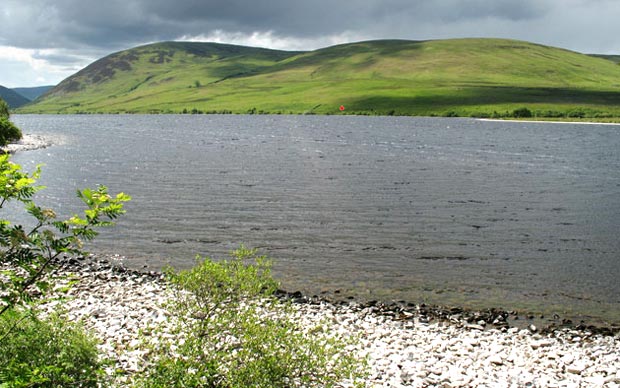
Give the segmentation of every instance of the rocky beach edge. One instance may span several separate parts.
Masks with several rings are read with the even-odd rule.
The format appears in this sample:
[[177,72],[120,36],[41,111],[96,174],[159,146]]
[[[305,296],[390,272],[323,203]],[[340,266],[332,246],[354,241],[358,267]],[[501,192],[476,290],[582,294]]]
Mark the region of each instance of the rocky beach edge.
[[24,134],[22,138],[16,142],[11,143],[5,146],[0,148],[1,152],[12,154],[19,151],[27,151],[39,149],[46,148],[52,145],[52,142],[44,136],[29,134]]
[[[291,299],[295,308],[294,319],[305,327],[329,322],[333,331],[345,336],[357,336],[361,339],[354,347],[346,350],[368,359],[370,370],[366,385],[373,387],[491,387],[501,386],[522,387],[620,387],[620,334],[610,329],[601,332],[584,327],[559,328],[542,332],[534,327],[520,329],[501,322],[505,312],[497,311],[493,314],[466,313],[459,309],[447,310],[425,306],[387,306],[377,303],[331,303],[299,294],[281,291],[278,296]],[[123,386],[130,375],[148,367],[145,350],[140,345],[145,337],[174,335],[165,328],[171,317],[163,306],[170,296],[170,287],[160,273],[134,271],[121,266],[122,256],[92,257],[84,258],[65,258],[60,264],[59,273],[77,281],[61,301],[55,300],[40,306],[46,312],[62,306],[70,320],[81,320],[85,327],[100,339],[99,349],[115,363],[106,370],[116,386]],[[163,324],[164,330],[153,330]]]

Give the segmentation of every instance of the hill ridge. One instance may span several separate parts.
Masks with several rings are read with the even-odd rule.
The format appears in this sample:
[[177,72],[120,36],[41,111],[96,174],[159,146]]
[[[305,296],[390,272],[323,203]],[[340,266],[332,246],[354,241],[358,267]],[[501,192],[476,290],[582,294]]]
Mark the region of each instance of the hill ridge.
[[24,105],[30,102],[26,97],[11,89],[0,85],[0,96],[8,105],[10,109],[15,109]]
[[523,41],[491,38],[462,38],[418,41],[393,39],[366,41],[342,44],[310,51],[287,51],[209,42],[159,42],[113,53],[93,63],[63,81],[38,101],[19,110],[25,112],[68,113],[180,113],[185,112],[256,113],[305,113],[336,114],[341,104],[346,106],[345,113],[380,114],[502,116],[526,106],[532,113],[556,118],[571,115],[581,116],[620,117],[620,67],[608,60],[553,47]]

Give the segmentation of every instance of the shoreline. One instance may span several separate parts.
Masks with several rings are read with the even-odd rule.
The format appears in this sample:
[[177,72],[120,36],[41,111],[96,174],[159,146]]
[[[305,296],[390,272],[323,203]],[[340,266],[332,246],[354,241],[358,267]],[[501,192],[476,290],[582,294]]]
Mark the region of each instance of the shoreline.
[[51,141],[43,136],[39,135],[27,134],[23,134],[23,138],[18,141],[13,143],[9,143],[7,146],[0,148],[3,153],[13,154],[17,152],[28,151],[47,148],[53,145]]
[[[526,118],[519,119],[513,118],[508,118],[504,119],[500,118],[490,118],[470,116],[465,115],[461,116],[423,115],[393,115],[342,113],[332,114],[305,113],[303,112],[293,113],[271,113],[267,112],[259,115],[262,116],[323,116],[330,117],[335,116],[358,117],[377,117],[388,118],[392,117],[409,118],[449,119],[470,119],[479,121],[498,122],[514,122],[521,123],[525,122],[538,123],[569,124],[600,125],[620,126],[620,117],[612,117],[615,121],[610,121],[560,120],[539,118],[535,120]],[[244,115],[251,116],[256,114],[242,113],[226,113],[222,112],[208,113],[204,112],[195,114],[178,112],[172,113],[161,112],[157,113],[139,112],[134,113],[124,112],[100,112],[78,113],[20,113],[18,112],[14,115],[21,115],[25,116],[32,115],[52,115],[57,116],[68,115],[88,115],[117,116],[124,115],[131,116],[148,115],[146,116],[169,115],[189,116],[194,115],[221,115],[226,116],[233,115],[242,116]],[[588,120],[594,119],[592,118],[585,118]]]
[[504,122],[527,123],[538,123],[561,124],[570,124],[593,125],[620,126],[620,123],[606,122],[582,121],[566,121],[538,120],[520,119],[522,120],[512,119],[497,119],[479,118],[474,119],[478,121],[493,122]]
[[[544,386],[617,387],[620,383],[620,333],[603,335],[584,328],[580,330],[566,328],[543,332],[534,328],[522,329],[500,325],[462,321],[455,317],[457,311],[447,318],[440,312],[435,319],[431,308],[426,309],[421,305],[410,311],[378,304],[332,303],[282,291],[279,296],[291,300],[296,311],[293,318],[304,327],[330,322],[330,328],[340,335],[359,336],[360,341],[353,350],[360,358],[367,357],[370,369],[367,385],[375,387],[404,386],[416,387],[429,386],[457,387],[506,385],[517,386]],[[121,256],[93,257],[79,259],[69,258],[62,261],[60,273],[78,278],[78,283],[64,296],[68,299],[62,304],[71,320],[80,320],[101,339],[100,350],[114,361],[107,372],[117,386],[123,386],[131,375],[147,367],[142,341],[158,341],[154,326],[168,323],[169,314],[162,306],[168,299],[168,286],[160,272],[129,270],[121,264]],[[59,306],[61,302],[49,302],[41,307],[48,312]]]

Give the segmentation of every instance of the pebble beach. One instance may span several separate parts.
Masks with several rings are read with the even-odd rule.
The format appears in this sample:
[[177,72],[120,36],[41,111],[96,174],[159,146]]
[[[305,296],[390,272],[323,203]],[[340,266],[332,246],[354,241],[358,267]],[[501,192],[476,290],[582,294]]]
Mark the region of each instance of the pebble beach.
[[[504,326],[497,328],[457,321],[433,320],[415,312],[387,313],[378,306],[366,306],[354,303],[340,304],[309,300],[295,303],[295,318],[303,327],[316,325],[325,320],[331,324],[330,329],[343,336],[356,336],[361,339],[354,347],[346,350],[368,359],[370,371],[366,386],[377,387],[620,387],[620,337],[618,333],[605,335],[569,328],[542,333],[532,327],[524,329]],[[63,266],[62,273],[77,281],[63,302],[51,302],[42,307],[50,312],[62,303],[70,319],[83,321],[85,327],[100,339],[100,350],[116,363],[108,371],[117,386],[122,386],[131,374],[147,367],[139,335],[169,335],[165,331],[156,333],[152,328],[170,321],[168,313],[162,306],[169,297],[169,286],[159,273],[131,271],[117,264],[119,256],[105,259],[71,259]]]

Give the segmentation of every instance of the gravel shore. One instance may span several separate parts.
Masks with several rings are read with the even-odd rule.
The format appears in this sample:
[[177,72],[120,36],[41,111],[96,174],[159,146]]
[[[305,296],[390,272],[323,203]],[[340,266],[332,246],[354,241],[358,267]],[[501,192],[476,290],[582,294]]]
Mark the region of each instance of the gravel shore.
[[[355,348],[346,350],[368,358],[371,372],[367,386],[377,387],[620,387],[620,336],[595,334],[586,330],[563,329],[544,334],[537,333],[534,328],[526,329],[511,328],[504,326],[498,329],[465,322],[429,321],[422,315],[412,312],[387,312],[378,306],[364,306],[356,304],[339,305],[316,301],[310,303],[295,303],[295,318],[304,325],[315,325],[325,318],[334,325],[331,329],[345,336],[357,335],[362,339]],[[124,375],[115,377],[117,386],[122,386],[129,375],[147,367],[144,356],[146,351],[140,349],[139,332],[146,337],[165,334],[155,334],[154,327],[169,320],[168,313],[162,306],[170,294],[166,283],[159,274],[131,271],[115,264],[115,258],[107,260],[69,259],[62,272],[79,280],[70,291],[64,305],[70,318],[83,321],[86,328],[94,331],[101,341],[100,350],[117,363],[108,370],[111,376],[114,370],[124,370]],[[52,310],[59,302],[51,302],[42,307]]]
[[12,154],[19,151],[27,151],[50,147],[53,143],[48,139],[42,136],[29,134],[24,134],[22,138],[18,142],[11,143],[4,147],[0,148],[3,152]]

